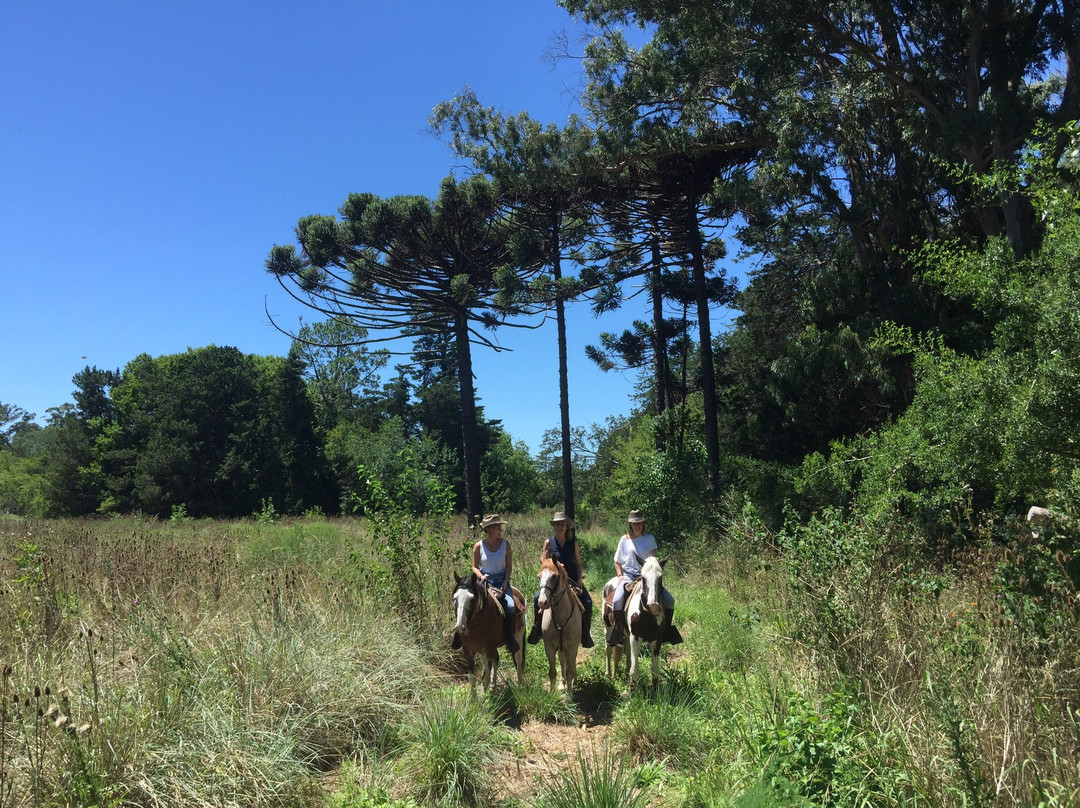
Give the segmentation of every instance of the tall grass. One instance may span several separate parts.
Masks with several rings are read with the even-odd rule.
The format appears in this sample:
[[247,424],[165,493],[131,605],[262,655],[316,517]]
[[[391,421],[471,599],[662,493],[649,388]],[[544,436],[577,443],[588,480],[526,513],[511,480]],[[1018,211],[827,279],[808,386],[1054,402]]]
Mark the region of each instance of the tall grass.
[[572,764],[567,771],[560,772],[553,783],[538,796],[536,803],[537,808],[642,808],[649,804],[650,794],[640,784],[637,769],[627,765],[627,758],[615,749],[607,748],[599,752],[579,754],[576,764]]
[[5,668],[0,805],[316,805],[323,800],[318,771],[360,754],[376,755],[396,746],[401,722],[446,681],[436,665],[445,654],[418,641],[348,567],[350,547],[363,540],[356,522],[253,526],[240,523],[191,522],[161,523],[119,520],[98,522],[4,523],[0,544],[0,663]]
[[[821,516],[809,525],[770,534],[744,509],[729,519],[725,537],[675,552],[665,574],[686,643],[665,650],[660,682],[624,698],[604,674],[600,646],[582,666],[575,694],[547,693],[541,651],[529,646],[528,679],[477,701],[459,697],[452,687],[446,604],[437,598],[422,618],[388,609],[390,587],[361,520],[299,520],[268,523],[138,520],[0,523],[0,807],[59,805],[322,805],[330,771],[343,771],[336,805],[495,805],[504,793],[491,775],[496,757],[516,754],[507,729],[530,721],[610,725],[605,752],[574,755],[551,789],[536,789],[533,805],[603,805],[609,796],[684,806],[759,805],[1080,806],[1080,621],[1065,577],[1042,581],[1068,558],[1025,543],[1009,556],[988,541],[965,555],[943,552],[932,566],[901,550],[912,542],[899,528]],[[419,566],[426,592],[448,592],[455,552],[472,538],[462,521],[437,538],[416,543],[418,553],[448,556]],[[549,527],[547,514],[510,518],[517,533],[515,583],[531,595],[536,552]],[[579,532],[593,593],[609,573],[614,536]]]
[[447,806],[465,805],[476,806],[488,804],[491,794],[488,767],[494,762],[496,753],[507,742],[495,724],[493,712],[487,703],[465,694],[449,691],[429,700],[407,721],[402,734],[403,751],[398,764],[409,795],[424,805]]

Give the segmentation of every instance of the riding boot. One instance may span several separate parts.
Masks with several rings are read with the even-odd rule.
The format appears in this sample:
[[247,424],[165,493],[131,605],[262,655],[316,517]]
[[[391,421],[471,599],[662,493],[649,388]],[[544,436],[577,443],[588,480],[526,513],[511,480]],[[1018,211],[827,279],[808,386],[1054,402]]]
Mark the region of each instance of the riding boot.
[[594,646],[594,642],[591,636],[591,627],[593,608],[592,601],[583,604],[582,630],[581,639],[581,645],[585,648],[590,648]]
[[673,619],[674,609],[670,609],[664,608],[665,618],[665,625],[663,641],[673,645],[682,643],[683,639],[677,627],[673,626]]
[[534,598],[533,608],[534,620],[526,642],[535,645],[542,639],[542,622],[541,611],[536,600]]
[[520,647],[514,635],[514,630],[515,614],[507,614],[504,618],[504,640],[508,651],[513,654],[519,651]]
[[607,641],[608,646],[621,646],[624,642],[624,632],[625,610],[614,610],[612,614],[613,618],[613,625],[611,633]]

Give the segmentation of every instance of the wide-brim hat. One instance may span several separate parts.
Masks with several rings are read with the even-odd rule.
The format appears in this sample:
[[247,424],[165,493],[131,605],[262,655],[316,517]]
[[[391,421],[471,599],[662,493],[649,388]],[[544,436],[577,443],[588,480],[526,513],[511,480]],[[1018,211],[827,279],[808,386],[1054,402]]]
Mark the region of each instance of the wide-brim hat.
[[627,521],[630,523],[640,523],[645,522],[645,518],[644,513],[640,510],[631,510],[628,517]]
[[489,527],[497,525],[503,525],[508,524],[506,521],[502,520],[500,514],[489,514],[484,516],[480,524],[481,528],[486,530]]
[[568,527],[572,528],[575,527],[575,523],[573,519],[568,516],[564,511],[557,511],[551,520],[550,520],[553,525],[559,522],[566,522]]

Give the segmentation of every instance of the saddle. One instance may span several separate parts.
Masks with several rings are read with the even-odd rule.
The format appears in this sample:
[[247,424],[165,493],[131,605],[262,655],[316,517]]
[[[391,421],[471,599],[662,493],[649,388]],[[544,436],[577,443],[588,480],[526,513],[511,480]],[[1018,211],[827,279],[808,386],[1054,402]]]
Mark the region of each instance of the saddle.
[[[635,579],[634,581],[626,582],[622,585],[624,592],[628,598],[634,590],[639,584],[639,579]],[[611,589],[606,589],[603,595],[603,600],[606,605],[612,606],[616,587],[612,587]]]
[[[516,608],[516,613],[521,616],[524,613],[525,601],[523,594],[517,587],[511,585],[510,589]],[[486,588],[491,595],[497,610],[501,616],[505,617],[505,607],[502,598],[495,594],[496,590],[489,585]]]

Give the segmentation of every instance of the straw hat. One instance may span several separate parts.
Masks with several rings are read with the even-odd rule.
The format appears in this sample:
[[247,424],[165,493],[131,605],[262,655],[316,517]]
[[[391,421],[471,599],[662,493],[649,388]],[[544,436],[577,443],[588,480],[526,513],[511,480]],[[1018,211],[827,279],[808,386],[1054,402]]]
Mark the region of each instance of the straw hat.
[[489,514],[484,516],[480,524],[481,528],[485,530],[490,527],[497,525],[503,525],[508,524],[506,521],[502,520],[500,515],[496,513],[497,514]]
[[569,529],[575,527],[575,523],[573,519],[568,516],[564,511],[556,511],[551,521],[553,525],[559,522],[566,522]]
[[640,523],[645,522],[645,516],[641,510],[631,510],[629,513],[628,520],[626,520],[630,523]]

